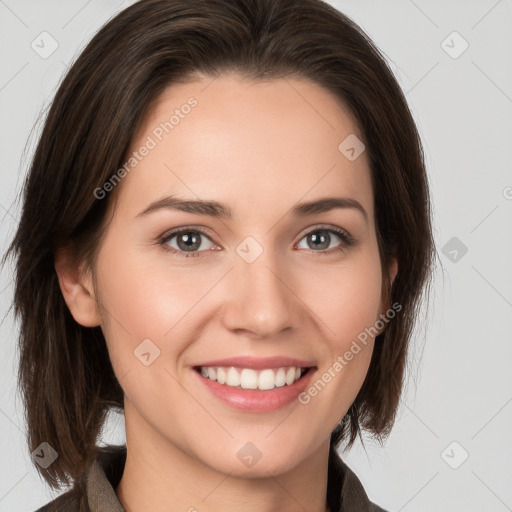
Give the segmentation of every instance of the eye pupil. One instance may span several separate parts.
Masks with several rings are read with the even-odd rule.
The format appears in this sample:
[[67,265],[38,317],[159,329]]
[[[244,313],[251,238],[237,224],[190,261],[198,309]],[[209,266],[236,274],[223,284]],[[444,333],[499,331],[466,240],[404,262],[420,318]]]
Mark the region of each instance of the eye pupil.
[[[308,243],[312,243],[317,248],[324,249],[329,247],[330,240],[330,236],[328,230],[320,229],[313,232],[308,235]],[[320,233],[320,235],[317,234]]]
[[177,239],[179,248],[187,251],[192,250],[198,249],[201,245],[200,234],[196,231],[186,231],[188,232],[183,232],[178,235]]

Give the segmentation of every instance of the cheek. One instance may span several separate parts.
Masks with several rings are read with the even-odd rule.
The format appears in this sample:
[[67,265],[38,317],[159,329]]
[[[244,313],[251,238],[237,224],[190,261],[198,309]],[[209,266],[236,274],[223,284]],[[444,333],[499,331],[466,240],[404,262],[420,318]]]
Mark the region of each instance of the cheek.
[[[327,423],[338,420],[346,411],[355,398],[366,376],[372,354],[375,334],[375,326],[380,314],[382,278],[377,245],[373,250],[363,251],[347,259],[338,266],[319,266],[314,275],[305,273],[301,283],[301,299],[314,311],[318,328],[322,332],[325,345],[321,349],[324,355],[322,368],[319,367],[318,384],[311,389],[311,397],[305,397],[305,404],[321,390],[322,398],[314,406]],[[337,412],[333,415],[334,408]]]
[[131,365],[137,366],[133,353],[144,340],[151,340],[166,358],[176,359],[185,348],[188,338],[182,330],[187,328],[189,315],[224,273],[223,269],[206,269],[184,263],[177,264],[161,254],[157,254],[154,247],[143,252],[138,248],[122,247],[120,243],[105,243],[98,266],[100,298],[102,308],[102,326],[114,364],[121,372]]
[[314,273],[303,272],[301,280],[300,296],[319,318],[320,323],[324,323],[325,331],[333,344],[338,344],[340,349],[350,340],[357,336],[364,329],[373,325],[378,317],[381,304],[381,293],[382,281],[380,260],[373,251],[362,252],[347,259],[337,266],[329,265],[318,265]]
[[[123,328],[135,334],[162,334],[162,330],[170,329],[172,319],[180,309],[180,301],[186,291],[181,285],[178,275],[174,276],[179,279],[171,279],[162,273],[161,265],[159,269],[151,263],[151,253],[155,249],[147,247],[147,251],[130,245],[123,246],[120,241],[124,236],[113,237],[105,242],[99,260],[98,267],[100,295],[102,303],[110,314],[106,319],[108,324],[113,328]],[[117,326],[111,326],[113,317],[117,322]]]
[[335,269],[326,267],[315,275],[315,279],[304,280],[303,296],[305,304],[312,304],[318,320],[317,324],[323,335],[324,345],[318,349],[322,354],[322,364],[315,379],[299,397],[299,401],[304,407],[305,422],[308,415],[316,417],[316,424],[321,431],[318,435],[332,431],[354,401],[366,377],[371,359],[374,345],[374,338],[370,333],[379,317],[381,290],[381,268],[379,260],[373,252],[355,259]]

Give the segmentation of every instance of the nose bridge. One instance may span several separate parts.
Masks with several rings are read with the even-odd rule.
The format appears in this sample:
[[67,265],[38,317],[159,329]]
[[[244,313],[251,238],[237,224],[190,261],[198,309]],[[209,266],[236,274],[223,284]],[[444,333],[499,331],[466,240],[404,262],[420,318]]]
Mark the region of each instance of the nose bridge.
[[277,261],[276,254],[272,250],[259,244],[254,240],[247,239],[237,247],[233,272],[230,272],[231,283],[225,320],[227,325],[231,329],[243,329],[262,337],[274,334],[294,325],[294,313],[296,306],[294,302],[294,297],[286,278],[279,270],[283,266]]

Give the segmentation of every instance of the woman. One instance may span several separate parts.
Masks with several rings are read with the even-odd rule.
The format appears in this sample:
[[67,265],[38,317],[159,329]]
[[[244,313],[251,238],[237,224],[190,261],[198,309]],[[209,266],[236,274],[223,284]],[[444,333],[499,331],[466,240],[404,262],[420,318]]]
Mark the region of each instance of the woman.
[[[53,489],[70,482],[74,487],[39,510],[93,511],[270,510],[359,511],[384,510],[371,502],[357,477],[335,452],[343,442],[348,450],[363,429],[381,441],[390,433],[400,397],[408,345],[421,297],[431,273],[433,254],[428,188],[421,143],[402,92],[377,48],[351,20],[319,0],[143,0],[122,11],[99,31],[68,72],[53,101],[25,183],[22,217],[8,253],[16,256],[15,311],[20,318],[20,385],[25,403],[30,449],[37,468]],[[97,447],[106,413],[113,408],[124,411],[127,446]]]

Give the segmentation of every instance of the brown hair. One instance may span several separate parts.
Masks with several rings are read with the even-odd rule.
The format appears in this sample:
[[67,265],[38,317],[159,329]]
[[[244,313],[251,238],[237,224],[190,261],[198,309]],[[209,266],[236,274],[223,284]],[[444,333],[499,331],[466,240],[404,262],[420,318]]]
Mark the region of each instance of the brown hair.
[[[349,448],[363,428],[381,440],[388,436],[394,422],[403,385],[407,351],[422,295],[427,288],[435,254],[431,230],[430,201],[422,147],[417,130],[403,93],[379,50],[351,19],[320,0],[140,0],[113,18],[95,35],[68,72],[54,98],[37,145],[23,190],[23,208],[17,232],[3,259],[16,254],[14,309],[20,320],[19,386],[23,394],[30,450],[47,441],[60,455],[46,470],[38,469],[53,489],[82,477],[92,462],[100,430],[111,407],[123,409],[123,392],[114,374],[101,327],[85,328],[73,319],[63,299],[54,265],[55,248],[68,245],[77,257],[92,265],[104,232],[107,207],[113,196],[99,201],[94,194],[124,163],[132,140],[153,102],[167,86],[193,78],[195,72],[213,76],[232,70],[251,80],[302,77],[325,88],[346,104],[359,124],[371,165],[378,242],[389,301],[399,303],[403,309],[377,338],[367,376],[357,397],[331,437],[331,447],[345,439]],[[398,259],[398,273],[391,288],[386,270],[392,254]]]

